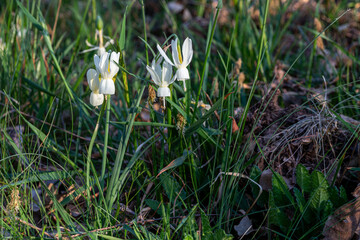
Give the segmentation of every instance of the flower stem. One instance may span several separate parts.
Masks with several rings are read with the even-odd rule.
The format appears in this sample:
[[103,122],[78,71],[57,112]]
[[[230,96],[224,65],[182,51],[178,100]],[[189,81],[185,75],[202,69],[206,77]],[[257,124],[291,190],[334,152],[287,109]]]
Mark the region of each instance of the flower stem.
[[104,147],[103,151],[102,162],[101,176],[100,178],[102,187],[103,189],[104,184],[105,168],[106,170],[107,154],[108,137],[109,129],[110,114],[111,102],[111,96],[109,95],[107,95],[106,106],[106,117],[105,128]]
[[90,142],[87,154],[86,174],[86,183],[87,199],[87,203],[89,207],[90,205],[90,173],[91,159],[92,149],[98,132],[100,119],[101,119],[104,113],[105,108],[105,104],[103,104],[100,112],[98,118],[93,134]]
[[103,31],[101,28],[99,31],[99,46],[100,48],[104,47],[103,44]]

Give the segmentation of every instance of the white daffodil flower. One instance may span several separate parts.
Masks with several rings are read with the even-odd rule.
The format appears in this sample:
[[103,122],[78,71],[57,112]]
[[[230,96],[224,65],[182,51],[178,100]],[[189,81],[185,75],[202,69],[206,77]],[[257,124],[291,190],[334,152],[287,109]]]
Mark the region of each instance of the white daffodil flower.
[[171,41],[172,56],[173,60],[174,61],[171,61],[163,50],[158,44],[157,48],[160,53],[164,58],[166,62],[177,68],[176,74],[177,78],[179,81],[183,81],[185,91],[186,91],[186,87],[185,80],[189,79],[189,72],[187,68],[191,61],[193,56],[192,41],[190,38],[186,38],[183,44],[182,49],[182,53],[181,55],[180,45],[178,45],[178,39],[176,38],[177,39]]
[[168,86],[173,83],[176,79],[176,73],[172,78],[172,67],[169,63],[165,62],[163,63],[162,68],[160,64],[161,63],[156,64],[154,60],[151,67],[146,65],[146,70],[150,73],[151,77],[155,84],[159,86],[157,93],[158,98],[159,97],[163,97],[164,108],[165,106],[165,97],[169,97],[171,95],[170,90]]
[[87,79],[90,90],[92,91],[90,97],[90,104],[94,106],[98,106],[102,104],[104,100],[104,95],[99,93],[99,87],[100,83],[99,80],[99,76],[98,72],[94,69],[89,69],[87,72]]
[[160,66],[163,61],[163,57],[159,56],[161,57],[158,57],[157,61],[156,58],[153,59],[151,64],[151,68],[155,71],[157,65],[160,69],[161,71],[161,66]]
[[119,62],[120,53],[112,52],[110,55],[110,52],[105,52],[104,54],[100,56],[96,55],[94,56],[94,60],[97,72],[99,75],[99,83],[100,81],[99,92],[100,94],[111,95],[115,94],[115,85],[114,83],[115,79],[114,79],[119,69],[117,65]]

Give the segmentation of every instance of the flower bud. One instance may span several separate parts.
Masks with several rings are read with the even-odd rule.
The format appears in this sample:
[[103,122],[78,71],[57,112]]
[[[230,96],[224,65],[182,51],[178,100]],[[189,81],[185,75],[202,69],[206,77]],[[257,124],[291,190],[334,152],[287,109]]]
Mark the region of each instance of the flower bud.
[[99,16],[97,16],[96,21],[96,27],[98,30],[102,30],[103,28],[103,21],[101,17]]

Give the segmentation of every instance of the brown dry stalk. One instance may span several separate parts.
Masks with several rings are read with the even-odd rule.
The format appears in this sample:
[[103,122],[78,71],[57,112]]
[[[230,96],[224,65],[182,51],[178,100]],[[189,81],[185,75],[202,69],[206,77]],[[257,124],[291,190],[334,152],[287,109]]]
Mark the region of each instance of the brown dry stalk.
[[[48,233],[42,229],[36,226],[21,219],[15,216],[11,216],[17,221],[31,228],[36,230],[40,233],[42,233],[43,231],[44,235],[45,235],[49,237],[54,239],[58,239],[57,237],[52,235],[49,233]],[[12,215],[5,209],[3,209],[7,215]],[[8,222],[9,223],[11,222],[8,219],[4,218],[4,220]]]

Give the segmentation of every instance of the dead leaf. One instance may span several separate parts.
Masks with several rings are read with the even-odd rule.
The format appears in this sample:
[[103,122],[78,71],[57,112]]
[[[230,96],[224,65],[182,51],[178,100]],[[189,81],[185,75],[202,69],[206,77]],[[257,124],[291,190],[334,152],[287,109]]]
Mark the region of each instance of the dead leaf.
[[167,5],[169,9],[171,12],[176,14],[180,12],[184,9],[184,5],[175,1],[172,1],[167,4]]
[[260,177],[259,183],[263,190],[268,191],[272,189],[272,176],[273,174],[271,170],[269,169],[267,169],[263,171]]
[[360,186],[358,186],[352,194],[357,197],[355,201],[346,204],[341,207],[335,211],[333,215],[329,216],[325,224],[323,231],[323,235],[325,236],[324,240],[348,240],[352,239],[356,232],[359,227],[360,219],[360,204],[359,193]]
[[[238,225],[235,225],[234,228],[237,232],[238,236],[241,237],[245,235],[247,235],[253,231],[254,231],[253,226],[252,228],[252,223],[249,217],[247,215],[243,217]],[[240,210],[242,214],[245,214],[245,212],[244,210]]]

